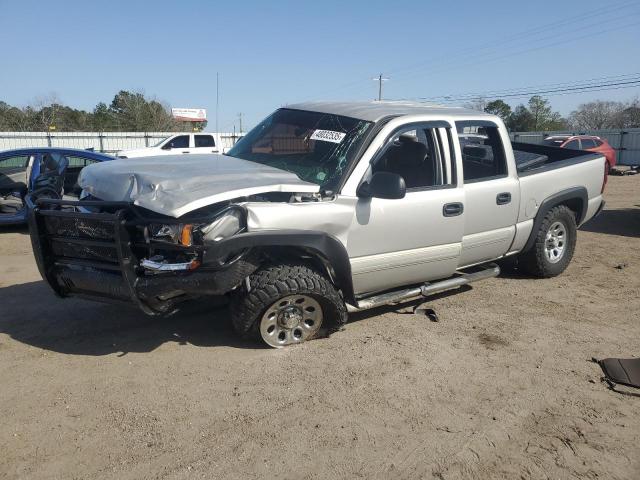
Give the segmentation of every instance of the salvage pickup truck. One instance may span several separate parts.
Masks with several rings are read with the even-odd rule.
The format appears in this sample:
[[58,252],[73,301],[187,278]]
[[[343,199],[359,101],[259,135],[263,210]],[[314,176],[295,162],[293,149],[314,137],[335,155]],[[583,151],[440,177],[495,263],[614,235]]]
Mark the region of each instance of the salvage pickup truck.
[[311,339],[343,326],[349,312],[422,297],[500,274],[494,261],[514,258],[520,270],[542,278],[563,273],[574,253],[577,227],[602,210],[606,159],[599,154],[539,145],[511,143],[504,125],[498,117],[464,109],[426,106],[418,103],[376,102],[372,103],[306,103],[281,108],[259,124],[225,155],[194,155],[179,162],[169,156],[90,165],[81,172],[82,201],[29,197],[31,241],[40,273],[57,295],[133,303],[150,315],[171,314],[186,300],[209,296],[229,296],[234,328],[242,335],[262,339],[268,346],[281,347]]

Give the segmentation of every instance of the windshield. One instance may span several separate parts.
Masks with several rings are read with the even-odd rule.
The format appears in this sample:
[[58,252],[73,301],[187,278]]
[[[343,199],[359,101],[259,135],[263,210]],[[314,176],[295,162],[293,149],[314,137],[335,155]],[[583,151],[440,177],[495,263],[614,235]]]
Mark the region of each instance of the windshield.
[[371,125],[370,122],[332,114],[288,109],[279,109],[249,132],[226,155],[289,171],[297,175],[300,179],[320,185],[324,190],[330,190],[336,187],[343,173],[356,153]]
[[171,138],[167,136],[167,137],[162,138],[161,140],[156,143],[151,146],[153,147],[157,147],[159,146],[169,138]]

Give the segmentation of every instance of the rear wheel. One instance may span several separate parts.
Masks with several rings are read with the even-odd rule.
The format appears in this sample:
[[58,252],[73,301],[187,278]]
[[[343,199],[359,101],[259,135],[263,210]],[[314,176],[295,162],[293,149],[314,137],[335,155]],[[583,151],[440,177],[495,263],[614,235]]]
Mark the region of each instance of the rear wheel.
[[328,278],[305,265],[273,265],[258,270],[249,277],[249,291],[244,288],[234,297],[231,307],[233,328],[245,338],[260,339],[271,347],[280,348],[315,338],[323,332],[338,328],[346,322],[347,316],[346,308],[341,296]]
[[532,275],[543,278],[553,277],[563,272],[571,261],[575,247],[577,232],[575,216],[574,212],[564,205],[560,205],[551,209],[545,216],[536,235],[533,247],[527,252],[521,255],[518,261],[519,268]]

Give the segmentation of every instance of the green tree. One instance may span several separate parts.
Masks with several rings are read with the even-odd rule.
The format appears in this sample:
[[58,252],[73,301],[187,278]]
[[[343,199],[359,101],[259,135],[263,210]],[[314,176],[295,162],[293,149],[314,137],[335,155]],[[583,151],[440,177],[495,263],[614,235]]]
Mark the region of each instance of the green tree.
[[107,131],[113,130],[113,121],[111,112],[108,107],[104,102],[100,102],[95,107],[91,116],[91,129],[98,132]]
[[536,131],[545,130],[554,130],[566,128],[567,122],[559,113],[553,111],[549,101],[538,95],[536,95],[531,97],[528,103],[528,108],[532,116],[533,121],[532,130]]
[[499,116],[506,123],[512,113],[511,106],[502,100],[498,99],[488,103],[484,109],[485,112]]
[[509,117],[507,124],[509,130],[517,132],[529,131],[533,130],[534,122],[533,116],[526,106],[521,104],[517,106],[513,112]]
[[142,93],[125,91],[120,91],[114,98],[109,108],[115,128],[122,131],[155,131],[178,130],[179,125],[172,117],[169,109],[156,100],[147,100]]

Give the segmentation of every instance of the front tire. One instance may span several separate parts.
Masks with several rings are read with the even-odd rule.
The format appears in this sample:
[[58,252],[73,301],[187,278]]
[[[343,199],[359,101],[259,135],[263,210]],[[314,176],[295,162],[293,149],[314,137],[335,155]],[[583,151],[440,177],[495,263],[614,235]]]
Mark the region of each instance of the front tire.
[[550,278],[558,275],[566,269],[572,258],[575,248],[577,233],[575,213],[563,204],[548,211],[537,232],[533,247],[519,258],[518,266],[527,273],[540,278]]
[[342,298],[328,278],[305,265],[285,264],[267,266],[257,271],[249,277],[249,292],[244,286],[233,298],[231,306],[231,316],[234,329],[244,338],[260,339],[270,347],[280,348],[310,340],[319,336],[322,332],[339,328],[346,323],[347,317],[346,307]]

